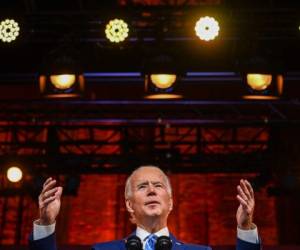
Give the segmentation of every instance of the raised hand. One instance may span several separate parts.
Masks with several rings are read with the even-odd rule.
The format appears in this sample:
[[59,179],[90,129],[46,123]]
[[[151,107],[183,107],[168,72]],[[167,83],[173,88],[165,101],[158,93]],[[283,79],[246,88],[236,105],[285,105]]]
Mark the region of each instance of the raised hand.
[[237,186],[237,191],[238,193],[236,197],[240,204],[237,210],[236,216],[237,222],[238,227],[245,230],[253,229],[254,225],[253,222],[253,218],[255,203],[254,193],[251,184],[246,180],[241,179],[240,181],[240,185]]
[[49,225],[54,223],[59,212],[61,204],[62,187],[55,187],[56,181],[55,179],[54,181],[51,177],[47,179],[43,185],[43,189],[38,199],[39,203],[39,213],[40,217],[38,222],[42,225]]

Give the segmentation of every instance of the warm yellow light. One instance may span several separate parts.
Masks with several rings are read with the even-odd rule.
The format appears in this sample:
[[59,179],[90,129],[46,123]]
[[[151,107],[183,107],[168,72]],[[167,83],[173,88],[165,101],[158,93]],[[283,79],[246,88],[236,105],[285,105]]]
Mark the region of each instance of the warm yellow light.
[[276,100],[280,98],[276,96],[257,95],[245,95],[244,94],[243,99],[252,100]]
[[129,29],[127,23],[120,19],[113,19],[115,20],[111,20],[106,26],[105,32],[107,39],[111,41],[112,42],[118,43],[124,41],[128,36]]
[[212,17],[204,16],[206,17],[201,17],[197,22],[195,26],[195,31],[197,36],[202,40],[209,41],[214,39],[218,36],[220,28],[218,22]]
[[64,74],[60,75],[51,75],[50,78],[51,83],[58,89],[62,89],[62,90],[70,88],[75,82],[76,78],[76,76],[71,74]]
[[268,88],[272,81],[272,75],[268,74],[247,74],[247,84],[254,90],[258,91],[262,91]]
[[7,19],[3,21],[1,21],[0,26],[0,40],[1,40],[8,43],[13,41],[18,37],[20,29],[18,23],[12,19]]
[[166,94],[156,94],[148,95],[144,98],[149,99],[177,99],[182,98],[182,95],[172,94],[164,93]]
[[14,182],[19,182],[22,178],[23,174],[20,168],[18,167],[12,166],[14,167],[10,167],[7,171],[7,177],[9,181]]
[[152,83],[157,87],[161,89],[166,89],[172,86],[176,80],[176,75],[174,74],[151,74],[150,78]]

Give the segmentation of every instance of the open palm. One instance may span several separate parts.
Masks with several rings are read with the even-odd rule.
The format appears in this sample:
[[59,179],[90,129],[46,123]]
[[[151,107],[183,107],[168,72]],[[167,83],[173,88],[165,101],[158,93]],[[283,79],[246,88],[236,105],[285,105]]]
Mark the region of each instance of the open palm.
[[251,184],[246,180],[241,179],[243,180],[240,180],[240,185],[238,185],[237,189],[238,193],[237,198],[240,203],[240,204],[237,210],[236,217],[238,226],[242,229],[248,230],[252,228],[253,226],[253,217],[255,204],[254,193]]
[[55,187],[56,181],[51,178],[48,178],[45,182],[43,186],[43,190],[39,196],[39,208],[40,218],[39,220],[40,224],[45,225],[49,225],[54,223],[59,212],[60,211],[61,203],[62,187]]

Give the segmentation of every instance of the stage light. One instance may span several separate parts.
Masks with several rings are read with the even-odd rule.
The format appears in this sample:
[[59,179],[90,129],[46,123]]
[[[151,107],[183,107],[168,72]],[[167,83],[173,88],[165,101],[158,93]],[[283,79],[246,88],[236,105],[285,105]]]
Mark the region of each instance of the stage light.
[[244,84],[245,84],[247,93],[243,95],[243,99],[264,100],[271,100],[278,99],[283,94],[284,78],[281,71],[282,67],[282,63],[277,61],[272,60],[272,59],[262,55],[256,55],[245,59],[239,63],[240,66]]
[[55,88],[63,90],[71,88],[74,84],[76,80],[76,75],[72,74],[64,74],[60,75],[51,75],[50,78],[51,83],[55,86]]
[[244,99],[261,100],[272,100],[279,99],[283,92],[283,87],[284,79],[282,74],[268,73],[248,73],[245,78],[248,86],[248,90],[249,94],[243,96]]
[[176,64],[176,60],[171,55],[167,54],[159,54],[147,59],[144,65],[143,73],[145,78],[145,86],[144,84],[146,94],[145,99],[169,99],[182,98],[182,96],[176,93],[176,89],[178,81],[178,67]]
[[176,79],[176,74],[151,74],[150,77],[152,83],[158,88],[165,89],[169,88],[175,83]]
[[19,36],[19,32],[20,30],[19,25],[15,20],[11,19],[7,19],[3,21],[1,21],[0,26],[0,39],[4,42],[5,42],[9,43],[13,41]]
[[14,182],[19,182],[22,178],[23,174],[21,169],[20,168],[16,166],[14,166],[10,167],[7,171],[7,177],[9,181]]
[[253,90],[258,91],[262,91],[268,88],[270,85],[272,81],[272,75],[270,74],[247,74],[246,79],[247,79],[247,83]]
[[70,51],[64,55],[59,52],[53,54],[51,58],[47,58],[43,69],[40,75],[39,80],[40,91],[43,96],[47,98],[60,98],[79,97],[83,95],[84,91],[84,87],[85,83],[83,74],[81,68],[79,64],[78,59],[73,55],[74,51]]
[[182,96],[178,94],[175,93],[176,74],[148,74],[150,75],[145,75],[145,90],[146,94],[145,98],[148,99],[175,99],[182,98]]
[[[40,91],[43,96],[47,98],[65,98],[78,97],[82,96],[82,95],[84,91],[84,76],[81,74],[75,74],[77,75],[72,74],[63,74],[61,75],[42,75],[39,77],[39,81]],[[66,78],[66,75],[69,77],[65,80],[65,82],[59,80]]]
[[220,29],[219,24],[213,17],[205,16],[206,17],[201,17],[197,22],[195,26],[195,30],[196,34],[201,40],[208,41],[215,39],[218,36],[219,32]]
[[124,41],[128,36],[129,31],[128,24],[122,20],[120,19],[116,19],[109,21],[109,22],[106,26],[105,33],[108,40],[112,42],[117,43]]

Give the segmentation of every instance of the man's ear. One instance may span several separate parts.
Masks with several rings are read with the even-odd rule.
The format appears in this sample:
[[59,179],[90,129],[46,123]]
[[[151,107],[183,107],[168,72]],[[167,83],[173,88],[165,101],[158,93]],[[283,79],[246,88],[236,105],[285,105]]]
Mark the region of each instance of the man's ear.
[[171,212],[173,208],[173,199],[171,196],[169,206],[169,212]]
[[126,208],[129,213],[134,213],[134,211],[132,207],[132,201],[131,203],[130,199],[126,199],[125,204],[126,202]]

